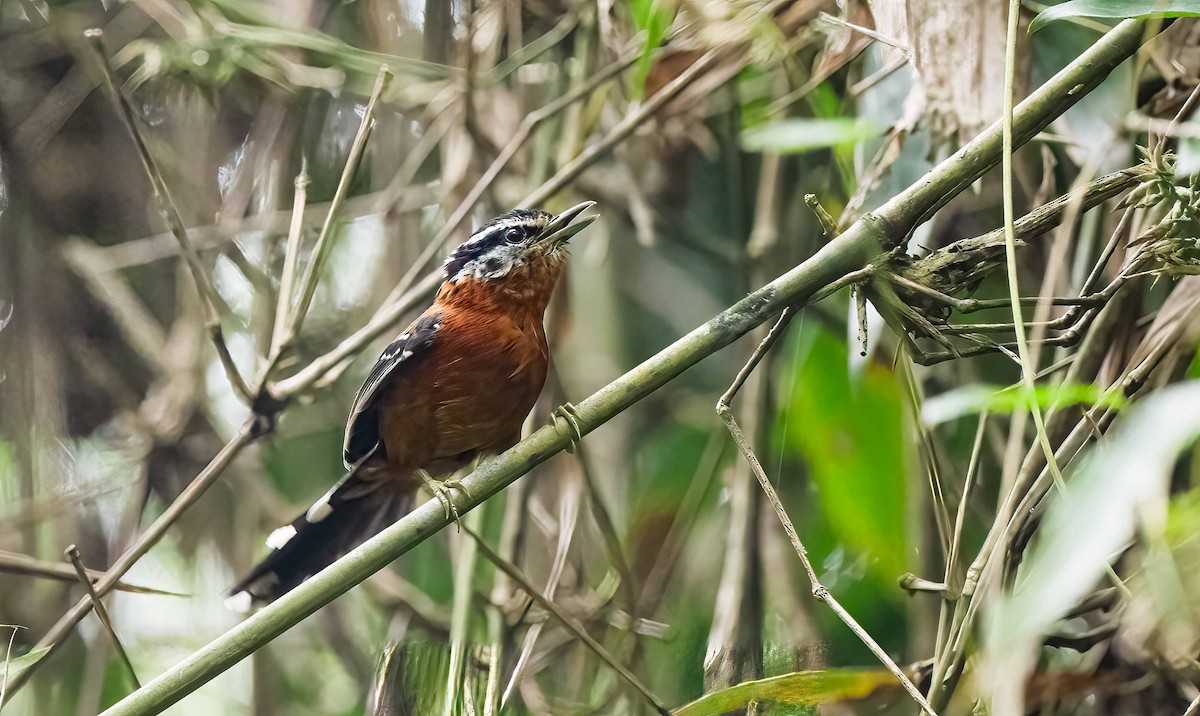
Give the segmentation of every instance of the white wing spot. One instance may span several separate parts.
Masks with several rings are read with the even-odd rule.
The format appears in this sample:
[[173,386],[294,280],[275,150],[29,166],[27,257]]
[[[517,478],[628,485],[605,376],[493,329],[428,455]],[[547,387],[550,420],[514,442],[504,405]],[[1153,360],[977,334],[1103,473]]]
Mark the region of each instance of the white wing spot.
[[410,350],[404,350],[400,356],[401,360],[407,359],[409,357],[414,353]]
[[282,549],[297,533],[295,527],[289,524],[273,531],[268,537],[266,541],[266,545],[271,548],[277,550]]
[[253,603],[251,595],[245,591],[241,591],[224,600],[224,605],[229,611],[241,614],[248,613]]

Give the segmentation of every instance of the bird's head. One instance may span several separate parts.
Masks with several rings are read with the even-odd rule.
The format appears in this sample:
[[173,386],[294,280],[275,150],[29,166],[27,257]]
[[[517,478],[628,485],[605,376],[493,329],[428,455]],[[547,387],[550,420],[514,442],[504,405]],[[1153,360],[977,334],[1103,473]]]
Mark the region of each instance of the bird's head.
[[568,240],[597,218],[593,216],[579,217],[596,203],[589,201],[577,205],[557,215],[537,210],[516,210],[498,217],[479,228],[470,239],[459,246],[444,263],[445,283],[454,285],[481,282],[485,285],[519,292],[548,290],[555,283],[565,264]]

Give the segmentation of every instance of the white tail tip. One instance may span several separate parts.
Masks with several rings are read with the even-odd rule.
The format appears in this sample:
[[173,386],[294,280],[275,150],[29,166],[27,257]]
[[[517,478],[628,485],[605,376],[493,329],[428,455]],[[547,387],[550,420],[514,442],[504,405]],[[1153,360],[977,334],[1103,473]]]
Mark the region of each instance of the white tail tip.
[[252,596],[247,591],[240,591],[224,600],[224,605],[229,611],[240,614],[245,614],[249,612],[253,604]]

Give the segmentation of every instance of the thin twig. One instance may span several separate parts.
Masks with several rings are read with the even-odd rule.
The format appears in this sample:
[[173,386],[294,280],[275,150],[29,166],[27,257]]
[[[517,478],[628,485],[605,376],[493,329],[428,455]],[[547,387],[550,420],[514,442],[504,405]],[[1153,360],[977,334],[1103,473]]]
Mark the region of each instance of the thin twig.
[[864,35],[876,41],[901,51],[906,57],[910,52],[909,46],[895,39],[871,29],[854,24],[838,17],[823,11],[818,16],[819,21],[838,26]]
[[[27,555],[0,550],[0,572],[19,574],[67,582],[77,582],[77,575],[72,565],[64,563],[40,560]],[[113,588],[118,591],[165,596],[187,596],[180,593],[135,585],[122,581],[117,581]],[[105,577],[105,572],[98,570],[87,570],[90,580],[97,581]]]
[[[577,522],[580,495],[577,486],[571,486],[561,495],[557,545],[543,594],[548,601],[553,599],[564,569]],[[545,622],[538,622],[531,625],[526,633],[524,642],[508,683],[500,699],[501,709],[506,704],[511,694],[523,675],[524,669],[532,655],[537,640]]]
[[131,681],[135,688],[141,688],[141,683],[129,657],[112,624],[110,617],[101,597],[97,593],[76,545],[72,544],[64,551],[64,555],[70,560],[78,577],[78,581],[83,584],[96,615],[110,639],[119,658],[126,670]]
[[[252,420],[244,424],[241,429],[221,450],[172,503],[134,542],[105,573],[104,577],[95,584],[95,593],[102,597],[109,593],[134,564],[144,556],[165,534],[178,518],[198,500],[216,480],[237,454],[259,434],[256,423]],[[35,648],[49,647],[47,657],[62,645],[78,623],[92,610],[92,600],[86,596],[61,617],[36,644]],[[10,686],[12,693],[19,689],[46,659],[42,659],[20,673]]]
[[[450,632],[450,657],[446,681],[444,707],[446,716],[463,713],[458,696],[468,693],[466,670],[471,616],[471,608],[475,591],[473,585],[477,555],[477,541],[460,541],[454,566],[452,606]],[[466,515],[461,525],[469,525],[478,529],[482,523],[483,511],[477,511]]]
[[1183,716],[1196,716],[1200,715],[1200,696],[1197,696],[1189,705],[1183,714]]
[[[294,198],[291,221],[287,237],[284,262],[276,304],[276,308],[269,349],[267,354],[269,364],[274,362],[281,350],[288,327],[291,313],[290,309],[298,265],[308,187],[310,180],[307,170],[307,158],[302,156],[300,173],[296,177],[294,183]],[[269,366],[264,371],[264,379],[270,370]]]
[[558,621],[602,661],[611,668],[643,698],[655,711],[664,716],[670,716],[670,712],[662,702],[631,672],[600,644],[589,635],[587,631],[530,583],[520,569],[494,552],[477,533],[464,526],[462,531],[475,540],[481,554],[503,572],[540,606]]
[[584,149],[581,153],[561,167],[553,176],[519,202],[518,207],[532,207],[542,203],[562,189],[603,154],[628,137],[646,121],[655,115],[664,106],[714,65],[723,55],[716,50],[709,50],[690,66],[657,92],[634,112],[623,119],[602,139]]
[[357,331],[346,338],[333,350],[310,362],[305,368],[290,376],[268,384],[271,395],[278,400],[286,400],[309,389],[328,372],[357,354],[368,344],[390,328],[421,301],[432,293],[442,281],[441,271],[428,274],[424,279]]
[[103,31],[94,27],[83,34],[89,39],[104,78],[104,84],[117,107],[119,114],[134,144],[152,186],[160,214],[179,244],[186,263],[199,292],[209,334],[232,387],[241,400],[249,405],[252,398],[250,391],[233,360],[223,336],[217,308],[221,301],[189,238],[180,213],[170,194],[164,178],[137,127],[135,116],[127,100],[117,87],[103,47]]
[[[825,603],[899,681],[901,685],[918,704],[925,713],[931,716],[937,716],[925,698],[903,671],[879,645],[838,602],[820,581],[790,518],[752,448],[748,443],[730,409],[731,402],[741,384],[736,381],[717,402],[716,411],[730,433],[735,443],[747,461],[782,525],[807,574],[814,597]],[[762,344],[751,359],[755,363],[765,351]]]
[[334,195],[301,282],[300,295],[283,340],[283,346],[289,345],[298,336],[316,290],[322,269],[328,257],[332,233],[339,211],[348,191],[350,183],[358,167],[371,130],[374,125],[373,114],[389,74],[387,66],[381,65],[371,94]]
[[820,581],[791,520],[753,451],[749,446],[727,405],[718,404],[718,413],[743,455],[747,460],[781,523],[808,576],[813,596],[826,604],[898,680],[901,685],[918,704],[925,713],[931,716],[937,716],[925,698],[903,671],[856,620],[843,608]]
[[[511,580],[501,572],[496,573],[490,599],[492,605],[488,615],[489,657],[489,668],[485,691],[484,716],[497,716],[500,712],[501,684],[503,658],[509,635],[503,610],[497,605],[506,604],[512,595]],[[503,517],[496,552],[511,563],[520,541],[528,511],[524,507],[524,499],[527,495],[526,482],[517,482],[506,492],[504,500],[491,503],[493,509],[501,509]]]
[[[606,553],[621,579],[623,593],[627,596],[628,608],[632,609],[637,597],[638,587],[632,570],[626,558],[611,514],[604,500],[597,481],[594,466],[583,443],[575,446],[576,456],[579,461],[582,478],[587,492],[592,515],[602,539]],[[638,614],[630,614],[636,618]]]
[[[251,232],[286,235],[294,218],[290,209],[261,212],[241,219],[227,219],[219,223],[197,225],[188,228],[188,235],[198,252],[217,251],[234,242],[235,237]],[[108,271],[144,265],[177,257],[181,252],[174,235],[168,231],[142,237],[103,247],[96,247],[97,267]],[[437,179],[429,182],[401,187],[395,201],[399,205],[383,204],[389,190],[367,193],[348,198],[343,204],[341,213],[345,221],[381,215],[386,206],[393,206],[394,211],[402,213],[413,211],[434,202],[440,185]],[[309,202],[304,209],[303,225],[306,230],[319,231],[331,202]]]

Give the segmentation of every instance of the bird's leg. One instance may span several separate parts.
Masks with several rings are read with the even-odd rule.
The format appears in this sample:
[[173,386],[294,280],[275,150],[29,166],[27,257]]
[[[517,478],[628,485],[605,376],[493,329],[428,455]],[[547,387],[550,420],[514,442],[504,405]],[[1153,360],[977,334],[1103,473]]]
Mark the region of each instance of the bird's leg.
[[460,518],[456,507],[452,501],[451,489],[459,489],[469,496],[469,494],[464,486],[456,480],[439,481],[431,477],[427,471],[418,469],[417,473],[433,496],[442,503],[447,519],[453,518],[461,531]]
[[561,419],[567,424],[570,436],[570,443],[567,449],[570,453],[574,454],[581,445],[583,438],[580,422],[581,419],[575,406],[571,402],[566,402],[551,412],[551,417],[557,427],[557,420]]

